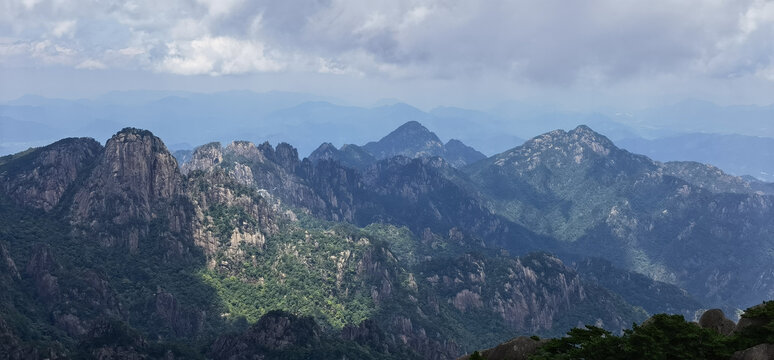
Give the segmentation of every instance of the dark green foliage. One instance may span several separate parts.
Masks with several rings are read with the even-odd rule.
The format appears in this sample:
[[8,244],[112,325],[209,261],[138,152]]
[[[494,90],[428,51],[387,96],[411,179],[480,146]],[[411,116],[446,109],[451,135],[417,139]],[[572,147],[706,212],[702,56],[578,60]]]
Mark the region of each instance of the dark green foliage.
[[475,351],[470,355],[469,360],[486,360],[486,358],[481,355],[478,351]]
[[621,336],[617,336],[603,329],[587,325],[585,329],[573,328],[565,337],[551,340],[540,348],[538,352],[530,357],[531,360],[545,360],[552,359],[561,360],[578,359],[591,360],[595,359],[616,360],[637,359],[650,360],[673,359],[697,360],[712,359],[728,359],[735,352],[763,343],[770,343],[774,337],[773,307],[771,302],[748,310],[742,317],[758,320],[740,333],[736,333],[730,336],[723,336],[713,330],[701,328],[695,323],[686,322],[681,315],[657,314],[641,325],[633,325],[632,329],[625,330]]
[[740,322],[747,322],[749,325],[736,335],[732,342],[736,349],[742,349],[763,343],[774,344],[774,301],[768,301],[757,306],[747,309],[742,315]]

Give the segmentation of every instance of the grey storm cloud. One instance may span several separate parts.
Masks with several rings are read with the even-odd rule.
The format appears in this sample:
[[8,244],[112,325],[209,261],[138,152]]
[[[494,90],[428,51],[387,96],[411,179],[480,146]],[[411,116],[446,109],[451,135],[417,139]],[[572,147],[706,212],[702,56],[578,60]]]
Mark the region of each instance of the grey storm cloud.
[[561,85],[576,82],[604,83],[628,78],[690,75],[696,77],[752,77],[774,80],[774,2],[749,0],[677,1],[662,0],[652,1],[600,0],[578,1],[545,0],[539,1],[403,1],[399,0],[349,1],[338,0],[260,1],[232,0],[100,1],[44,0],[2,0],[0,7],[0,67],[55,66],[91,69],[129,69],[188,75],[218,75],[275,72],[305,72],[347,74],[355,76],[398,78],[443,78],[486,75],[521,81]]

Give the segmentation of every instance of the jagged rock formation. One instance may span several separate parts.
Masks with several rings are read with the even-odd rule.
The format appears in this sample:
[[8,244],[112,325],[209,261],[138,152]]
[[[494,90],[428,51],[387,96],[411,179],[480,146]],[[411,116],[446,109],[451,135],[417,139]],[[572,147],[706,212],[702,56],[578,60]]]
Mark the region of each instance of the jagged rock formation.
[[14,166],[3,166],[0,162],[0,189],[10,198],[18,204],[50,211],[57,205],[65,192],[84,171],[88,171],[92,163],[102,151],[102,146],[91,138],[67,138],[44,147],[32,150],[22,155],[13,162]]
[[[240,252],[240,244],[248,244],[262,248],[267,237],[278,232],[278,224],[284,216],[278,203],[265,190],[257,190],[249,186],[254,181],[249,168],[238,163],[230,174],[221,169],[211,169],[206,172],[193,173],[188,177],[187,194],[193,205],[195,215],[192,224],[195,244],[205,252],[212,261],[215,254],[223,248],[227,248],[229,253]],[[236,171],[241,168],[245,171]]]
[[125,248],[136,253],[142,240],[148,240],[152,222],[160,222],[167,254],[171,256],[178,256],[185,252],[184,245],[186,238],[183,234],[190,229],[190,219],[186,210],[189,205],[183,195],[182,180],[176,160],[167,150],[163,142],[148,131],[128,128],[114,135],[108,142],[93,171],[84,184],[75,195],[72,207],[72,223],[82,236],[90,236],[104,246]]
[[190,159],[186,162],[182,163],[181,168],[183,174],[187,174],[192,171],[195,170],[207,171],[223,161],[223,151],[219,142],[215,142],[197,147],[193,152]]

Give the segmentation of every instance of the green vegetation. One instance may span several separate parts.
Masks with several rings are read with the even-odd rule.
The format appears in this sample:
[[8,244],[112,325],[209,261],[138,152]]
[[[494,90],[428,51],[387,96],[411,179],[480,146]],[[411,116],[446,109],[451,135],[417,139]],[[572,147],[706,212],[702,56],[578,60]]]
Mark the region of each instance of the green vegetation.
[[699,327],[696,323],[686,322],[681,315],[657,314],[641,325],[634,325],[619,336],[600,328],[587,325],[584,329],[576,328],[569,331],[565,337],[551,340],[542,346],[537,353],[531,356],[530,360],[561,360],[582,359],[586,360],[647,359],[675,359],[696,360],[729,359],[734,352],[743,350],[759,344],[774,343],[774,302],[766,302],[758,306],[748,309],[742,316],[743,321],[747,320],[747,324],[743,329],[725,337],[713,330]]
[[374,305],[370,297],[370,286],[357,277],[357,259],[361,259],[366,251],[371,251],[369,242],[361,242],[356,229],[316,230],[308,231],[302,228],[292,226],[269,238],[263,248],[243,244],[240,249],[244,255],[238,258],[222,257],[218,270],[202,270],[201,277],[217,291],[226,306],[230,317],[244,317],[250,322],[254,322],[270,310],[285,310],[301,315],[312,316],[329,326],[338,329],[347,324],[357,324],[373,315]]

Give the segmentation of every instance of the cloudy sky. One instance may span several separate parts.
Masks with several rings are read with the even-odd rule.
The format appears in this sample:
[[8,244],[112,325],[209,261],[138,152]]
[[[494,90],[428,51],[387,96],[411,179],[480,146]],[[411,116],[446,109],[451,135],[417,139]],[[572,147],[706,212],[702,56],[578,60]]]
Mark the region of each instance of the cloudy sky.
[[704,99],[726,104],[774,104],[774,1],[750,0],[654,1],[602,0],[575,1],[555,0],[527,1],[430,0],[424,1],[385,0],[355,1],[140,0],[116,1],[38,0],[0,0],[0,101],[28,94],[65,97],[86,97],[113,90],[146,89],[213,91],[234,89],[298,91],[337,96],[360,103],[383,98],[397,98],[422,106],[446,105],[483,106],[502,100],[538,101],[574,107],[637,106],[678,101],[687,98]]

